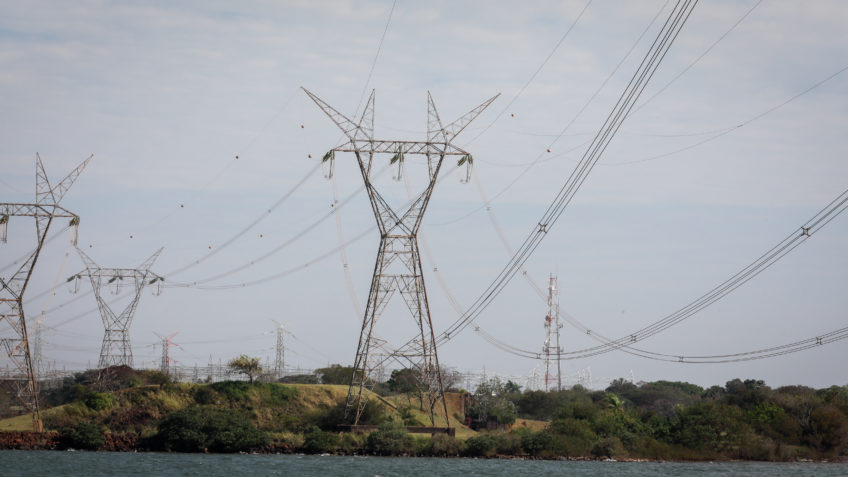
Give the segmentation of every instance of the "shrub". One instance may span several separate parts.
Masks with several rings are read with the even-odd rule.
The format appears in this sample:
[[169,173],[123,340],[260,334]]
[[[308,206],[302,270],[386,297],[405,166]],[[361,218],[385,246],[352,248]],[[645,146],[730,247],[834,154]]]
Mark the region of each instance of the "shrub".
[[366,449],[373,454],[394,456],[395,455],[405,455],[411,453],[414,447],[413,437],[407,433],[406,429],[401,425],[389,422],[380,426],[379,429],[371,433],[366,440]]
[[421,453],[426,456],[441,457],[456,456],[460,454],[460,446],[456,439],[446,434],[433,434],[424,444]]
[[304,434],[304,438],[303,449],[305,453],[313,454],[333,452],[338,449],[340,442],[339,434],[323,431],[316,426],[311,426]]
[[91,392],[85,396],[84,403],[90,409],[98,411],[109,409],[113,407],[115,403],[115,400],[113,396],[107,393]]
[[528,433],[521,437],[521,445],[526,452],[535,456],[553,452],[555,440],[554,435],[546,429],[538,432]]
[[493,438],[495,441],[495,450],[498,454],[509,455],[517,455],[522,453],[523,449],[521,444],[522,434],[515,432],[508,433],[493,434]]
[[154,438],[154,443],[166,450],[185,452],[236,452],[248,450],[265,444],[268,440],[268,435],[257,429],[247,417],[238,413],[202,406],[183,409],[167,415],[158,425],[158,432]]
[[292,375],[283,377],[279,379],[279,382],[284,383],[307,384],[321,384],[318,376],[313,375]]
[[344,433],[340,436],[339,443],[339,450],[349,453],[362,449],[365,445],[366,438],[363,434],[349,433]]
[[634,457],[637,457],[653,459],[663,459],[670,455],[669,445],[647,436],[638,436],[628,447],[629,454]]
[[65,446],[71,448],[89,450],[96,450],[104,444],[103,429],[98,425],[89,421],[82,421],[72,427],[63,428],[60,432],[60,439]]
[[214,404],[217,402],[218,394],[212,387],[204,385],[200,385],[192,389],[192,396],[195,402],[199,404]]
[[248,392],[252,386],[249,383],[241,381],[221,381],[208,386],[213,390],[219,393],[232,403],[246,403],[248,400]]
[[568,456],[582,456],[587,455],[597,437],[592,430],[588,421],[580,419],[570,418],[566,418],[553,421],[550,426],[550,431],[558,436],[557,450],[560,454]]
[[607,437],[592,445],[591,454],[595,457],[612,457],[624,454],[624,449],[620,440],[616,437]]
[[[324,430],[335,430],[338,425],[345,422],[345,402],[339,402],[338,404],[325,410],[316,412],[309,416],[308,421]],[[367,401],[359,420],[359,424],[366,425],[380,425],[388,421],[385,405],[372,398]]]
[[166,374],[160,371],[151,370],[142,371],[142,376],[146,379],[149,384],[163,386],[171,382],[170,377]]
[[466,440],[462,453],[464,456],[475,457],[483,457],[492,456],[495,451],[495,441],[489,434],[479,434],[481,435],[474,436]]

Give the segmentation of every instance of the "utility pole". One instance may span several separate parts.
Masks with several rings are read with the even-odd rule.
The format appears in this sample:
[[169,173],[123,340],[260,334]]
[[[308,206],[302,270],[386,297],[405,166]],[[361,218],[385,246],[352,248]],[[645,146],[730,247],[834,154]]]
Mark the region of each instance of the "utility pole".
[[8,323],[11,329],[10,336],[0,338],[1,342],[17,371],[15,379],[17,397],[32,414],[34,432],[43,431],[38,400],[37,378],[31,353],[23,304],[23,297],[52,222],[58,218],[70,219],[72,242],[76,243],[76,229],[79,223],[79,216],[58,205],[60,201],[90,161],[94,155],[88,157],[55,186],[51,186],[40,157],[36,153],[36,203],[0,203],[0,241],[6,242],[8,225],[10,217],[31,217],[35,218],[37,246],[10,278],[0,277],[0,320]]
[[[162,247],[136,269],[121,268],[103,268],[99,266],[77,246],[77,252],[87,268],[67,279],[68,282],[86,277],[90,279],[105,330],[98,365],[99,369],[122,365],[133,367],[133,357],[129,334],[129,329],[138,305],[142,291],[146,285],[159,284],[158,289],[161,293],[161,284],[165,279],[149,270],[162,251]],[[101,294],[104,285],[114,285],[116,295],[122,286],[126,286],[131,283],[134,287],[135,291],[128,305],[120,314],[116,315]]]
[[[373,333],[374,325],[395,292],[399,292],[416,322],[417,334],[414,345],[404,352],[397,352],[393,357],[409,360],[419,376],[420,386],[427,397],[427,405],[431,424],[435,423],[435,409],[441,400],[439,411],[444,413],[445,422],[449,423],[430,312],[422,271],[417,235],[444,159],[448,156],[458,156],[458,166],[464,165],[469,173],[474,159],[468,152],[452,144],[455,137],[475,118],[496,99],[498,95],[491,98],[447,126],[443,126],[431,95],[427,94],[427,141],[391,140],[375,140],[374,135],[374,94],[373,90],[358,122],[354,122],[304,88],[306,93],[346,136],[349,142],[332,149],[324,155],[323,161],[330,161],[331,171],[336,152],[351,152],[355,154],[380,234],[380,243],[354,362],[354,368],[346,402],[345,417],[357,425],[369,397],[365,391],[373,388],[379,363],[375,351],[380,345]],[[405,211],[399,212],[391,208],[372,182],[372,167],[376,156],[391,156],[390,164],[398,164],[397,178],[401,177],[406,157],[411,155],[425,156],[427,162],[428,178],[427,185]]]
[[[551,275],[549,279],[548,296],[547,304],[548,308],[544,326],[546,334],[543,350],[545,355],[545,390],[549,392],[551,383],[556,380],[556,390],[561,391],[562,387],[561,357],[562,350],[560,343],[560,330],[562,326],[559,319],[559,303],[558,296],[557,277]],[[556,360],[556,374],[555,379],[552,373],[552,360]]]

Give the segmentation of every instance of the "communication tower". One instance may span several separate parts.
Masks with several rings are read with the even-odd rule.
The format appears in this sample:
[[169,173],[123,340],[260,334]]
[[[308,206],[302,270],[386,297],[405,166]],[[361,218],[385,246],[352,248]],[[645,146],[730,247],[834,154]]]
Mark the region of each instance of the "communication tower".
[[[559,303],[558,296],[557,277],[551,275],[549,279],[548,296],[548,310],[544,324],[546,335],[543,349],[545,356],[545,390],[549,391],[552,384],[556,384],[556,390],[562,391],[562,383],[561,362],[560,358],[562,351],[560,344],[560,331],[562,325],[559,319]],[[555,371],[553,371],[553,361],[555,361]]]

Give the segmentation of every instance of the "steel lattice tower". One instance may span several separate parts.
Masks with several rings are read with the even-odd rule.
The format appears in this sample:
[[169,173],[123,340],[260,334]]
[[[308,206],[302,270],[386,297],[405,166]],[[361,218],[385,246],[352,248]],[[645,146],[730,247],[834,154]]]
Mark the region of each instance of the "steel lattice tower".
[[275,379],[281,379],[285,375],[285,334],[292,334],[285,329],[285,324],[281,324],[274,320],[272,320],[277,326],[275,330],[276,334],[276,350],[274,368],[274,375]]
[[[560,357],[562,350],[560,343],[560,329],[563,327],[559,320],[559,305],[558,296],[557,277],[551,276],[549,280],[548,309],[544,324],[546,333],[545,343],[543,348],[545,355],[545,390],[548,391],[551,383],[555,380],[558,391],[562,390],[562,383],[561,362]],[[552,360],[556,360],[556,376],[551,376]],[[554,343],[552,343],[552,335]]]
[[[325,102],[304,88],[305,92],[342,131],[350,141],[332,149],[324,156],[324,160],[334,161],[336,152],[351,152],[355,154],[381,237],[354,363],[354,369],[346,402],[345,417],[357,425],[369,397],[364,391],[373,387],[380,359],[371,351],[385,344],[373,334],[374,326],[393,294],[399,291],[417,324],[417,337],[412,350],[394,358],[402,358],[412,363],[419,373],[420,387],[427,399],[427,407],[431,424],[435,424],[435,411],[438,404],[449,427],[449,422],[428,301],[424,282],[417,238],[417,234],[443,162],[446,156],[460,156],[459,165],[465,164],[470,168],[473,159],[468,152],[452,144],[455,137],[500,95],[494,96],[447,126],[443,126],[431,95],[427,95],[427,141],[379,140],[374,139],[374,93],[373,89],[358,124],[352,121]],[[392,155],[391,163],[399,162],[402,167],[405,155],[422,155],[426,157],[429,176],[426,187],[402,213],[393,210],[371,182],[372,166],[376,155]]]
[[171,363],[177,361],[170,357],[170,348],[173,346],[180,346],[171,340],[180,332],[176,332],[166,337],[162,336],[154,332],[154,334],[161,339],[162,353],[161,364],[160,369],[166,376],[170,376]]
[[12,336],[0,338],[2,344],[18,372],[21,379],[14,380],[17,385],[16,394],[21,401],[32,413],[34,430],[38,432],[43,430],[38,402],[37,378],[33,360],[31,356],[26,321],[23,306],[23,297],[50,227],[56,218],[69,218],[72,229],[72,242],[76,240],[76,228],[79,223],[79,216],[58,205],[60,201],[90,161],[94,155],[88,157],[55,186],[51,186],[40,157],[36,153],[36,203],[0,203],[0,239],[5,242],[9,219],[14,216],[35,217],[37,246],[9,279],[0,277],[0,320],[8,323],[12,330]]
[[[86,268],[82,271],[70,277],[67,281],[78,280],[83,277],[89,277],[105,329],[98,366],[99,369],[122,365],[133,367],[133,357],[129,334],[129,329],[138,305],[142,291],[146,285],[161,284],[164,279],[149,270],[162,251],[162,247],[136,269],[123,268],[103,268],[99,266],[77,246],[77,251]],[[116,292],[131,281],[135,291],[128,305],[120,314],[116,315],[102,296],[102,289],[104,285],[115,284]]]

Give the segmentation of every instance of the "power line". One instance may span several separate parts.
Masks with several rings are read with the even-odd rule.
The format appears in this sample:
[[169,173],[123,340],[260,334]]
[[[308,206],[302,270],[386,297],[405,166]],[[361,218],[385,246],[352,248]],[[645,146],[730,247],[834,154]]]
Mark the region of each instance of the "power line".
[[[679,354],[666,354],[653,352],[633,347],[633,343],[639,342],[683,321],[716,302],[764,271],[811,237],[848,208],[848,188],[799,228],[792,232],[773,247],[735,274],[688,304],[663,318],[641,329],[616,339],[610,339],[590,329],[572,317],[565,315],[567,321],[585,334],[601,342],[598,346],[562,353],[560,359],[574,359],[594,356],[615,350],[620,350],[644,357],[675,361],[679,361]],[[526,357],[538,356],[536,352],[509,345],[483,332],[478,327],[474,329],[489,341]],[[713,355],[696,357],[703,360],[714,360],[738,356],[736,355]],[[741,354],[756,354],[758,351]],[[722,361],[703,361],[707,362],[724,362]]]
[[664,57],[697,2],[698,1],[678,1],[639,67],[583,157],[562,188],[517,252],[490,285],[471,306],[464,315],[439,336],[441,341],[446,341],[460,332],[481,313],[510,281],[518,270],[533,252],[560,216],[588,175],[607,146]]
[[848,64],[840,69],[823,79],[815,83],[804,90],[784,101],[736,125],[719,130],[716,134],[688,146],[665,153],[638,159],[613,163],[608,163],[605,165],[616,166],[627,165],[651,161],[692,149],[717,139],[741,128],[779,109],[793,101],[810,92],[848,70]]

